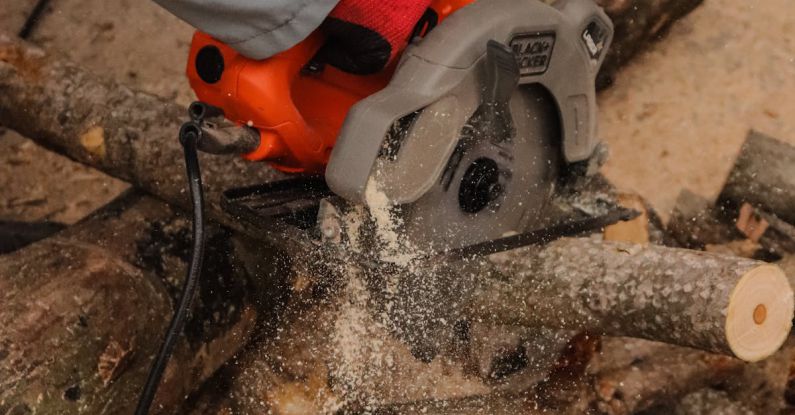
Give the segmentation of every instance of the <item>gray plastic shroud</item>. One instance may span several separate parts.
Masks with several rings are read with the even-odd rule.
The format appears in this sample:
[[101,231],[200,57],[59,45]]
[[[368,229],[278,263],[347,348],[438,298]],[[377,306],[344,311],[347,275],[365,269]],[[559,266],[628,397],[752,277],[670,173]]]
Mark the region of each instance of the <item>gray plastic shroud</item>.
[[[558,108],[564,159],[569,163],[588,159],[598,143],[596,136],[596,106],[594,81],[612,37],[612,22],[592,0],[561,0],[551,5],[535,0],[479,0],[453,14],[419,42],[408,47],[388,87],[358,102],[349,112],[332,153],[326,172],[326,181],[333,192],[353,202],[362,202],[370,176],[377,176],[379,187],[394,205],[417,201],[437,181],[456,145],[462,128],[481,103],[488,86],[483,84],[487,78],[485,60],[488,41],[494,40],[513,47],[520,62],[521,76],[518,84],[539,83],[550,92]],[[389,161],[379,160],[379,152],[392,124],[399,118],[432,105],[434,111],[444,111],[436,116],[439,122],[423,126],[422,131],[412,130],[403,140],[397,158]],[[532,51],[532,47],[541,47],[541,51]],[[533,61],[521,63],[523,57]]]

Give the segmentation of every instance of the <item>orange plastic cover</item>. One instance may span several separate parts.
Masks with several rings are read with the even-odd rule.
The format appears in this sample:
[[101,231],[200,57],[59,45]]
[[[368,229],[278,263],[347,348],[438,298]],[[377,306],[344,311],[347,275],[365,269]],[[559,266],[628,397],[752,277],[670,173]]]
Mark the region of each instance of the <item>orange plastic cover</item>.
[[[239,124],[254,127],[260,132],[260,146],[254,151],[243,156],[247,159],[268,161],[276,168],[285,172],[322,173],[349,108],[361,99],[383,88],[389,81],[394,70],[394,64],[378,74],[365,76],[348,74],[329,66],[316,73],[301,72],[325,41],[322,34],[318,30],[292,48],[267,59],[258,61],[244,57],[228,46],[201,32],[194,33],[188,60],[187,73],[189,81],[199,100],[223,109],[226,118]],[[457,10],[475,0],[435,0],[431,7],[437,20],[426,25],[425,31]],[[218,76],[200,76],[197,66],[197,55],[208,52],[221,57],[220,63],[213,66]]]

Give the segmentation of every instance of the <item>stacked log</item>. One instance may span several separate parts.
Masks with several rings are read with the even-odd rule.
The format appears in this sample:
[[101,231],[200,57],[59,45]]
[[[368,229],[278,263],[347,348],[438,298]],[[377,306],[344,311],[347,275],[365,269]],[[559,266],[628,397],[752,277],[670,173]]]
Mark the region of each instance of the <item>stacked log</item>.
[[[184,273],[188,246],[183,239],[189,232],[189,222],[161,202],[135,194],[128,194],[88,219],[56,235],[0,258],[0,413],[131,413],[172,311],[172,302]],[[199,384],[207,379],[239,350],[253,331],[256,315],[237,276],[229,272],[229,264],[218,253],[210,255],[194,313],[168,367],[154,405],[155,413],[172,413]],[[224,236],[211,230],[217,248],[223,248]],[[225,291],[226,297],[216,297],[216,291]],[[215,274],[224,267],[226,275]]]
[[[681,193],[668,226],[669,232],[684,246],[717,251],[726,251],[741,256],[763,258],[776,262],[787,275],[791,282],[795,284],[795,234],[791,206],[788,201],[795,188],[795,179],[788,174],[795,159],[795,147],[755,131],[750,131],[742,147],[720,194],[714,202],[686,190]],[[786,379],[778,379],[783,375],[781,367],[793,367],[793,346],[789,341],[773,360],[775,367],[747,368],[743,384],[733,379],[733,393],[742,398],[753,384],[767,384],[763,389],[770,395],[767,400],[745,399],[749,402],[770,402],[777,405],[785,397],[789,405],[795,404],[795,377],[791,368],[786,392],[782,392]],[[757,413],[771,413],[780,409],[772,406],[758,409]]]

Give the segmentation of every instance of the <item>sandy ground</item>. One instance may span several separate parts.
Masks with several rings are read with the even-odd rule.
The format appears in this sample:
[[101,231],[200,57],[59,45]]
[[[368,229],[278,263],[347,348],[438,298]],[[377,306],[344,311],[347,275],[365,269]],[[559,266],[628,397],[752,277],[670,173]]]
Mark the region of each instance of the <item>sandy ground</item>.
[[36,222],[41,221],[51,221],[72,224],[111,200],[129,185],[89,168],[73,162],[61,156],[43,149],[12,131],[0,132],[0,220],[10,220]]
[[[185,105],[192,101],[193,95],[183,75],[192,29],[149,1],[121,0],[52,0],[48,9],[31,37],[32,41],[51,51],[55,51],[105,77],[109,77],[138,89],[174,99]],[[128,186],[124,183],[38,147],[14,133],[0,131],[0,220],[19,220],[26,221],[49,220],[71,224],[111,200]],[[17,33],[36,0],[8,0],[0,8],[0,31]]]
[[795,2],[788,0],[771,0],[763,2],[750,2],[742,0],[708,1],[674,26],[669,35],[620,73],[615,85],[600,96],[600,128],[603,139],[609,143],[612,155],[603,171],[618,187],[636,191],[648,199],[663,217],[667,217],[681,188],[686,187],[705,196],[716,196],[749,129],[755,129],[780,139],[795,143],[795,54]]
[[[58,51],[78,63],[102,76],[109,77],[138,89],[175,99],[187,105],[192,99],[193,95],[183,75],[187,53],[193,30],[151,1],[144,0],[50,0],[50,6],[29,40],[51,51]],[[0,8],[0,30],[17,33],[36,0],[5,0]]]

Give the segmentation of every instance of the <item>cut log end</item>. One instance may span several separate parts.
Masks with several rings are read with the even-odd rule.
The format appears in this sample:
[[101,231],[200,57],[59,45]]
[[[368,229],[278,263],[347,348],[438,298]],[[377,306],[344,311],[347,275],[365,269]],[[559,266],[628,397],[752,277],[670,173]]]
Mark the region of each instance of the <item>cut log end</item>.
[[726,318],[726,337],[729,346],[734,355],[743,360],[752,362],[761,360],[776,352],[787,338],[791,329],[793,314],[793,292],[784,273],[779,267],[772,265],[761,265],[750,270],[741,277],[730,296]]

